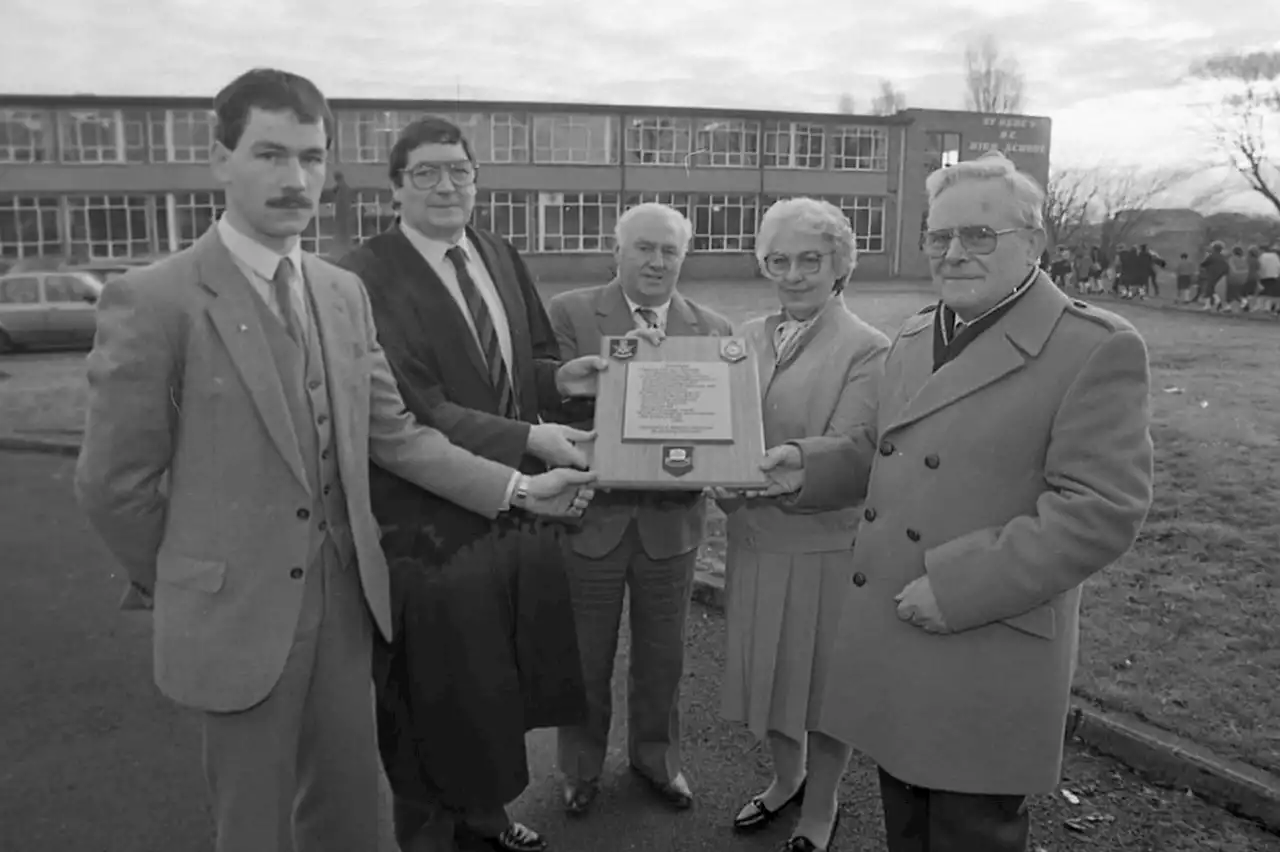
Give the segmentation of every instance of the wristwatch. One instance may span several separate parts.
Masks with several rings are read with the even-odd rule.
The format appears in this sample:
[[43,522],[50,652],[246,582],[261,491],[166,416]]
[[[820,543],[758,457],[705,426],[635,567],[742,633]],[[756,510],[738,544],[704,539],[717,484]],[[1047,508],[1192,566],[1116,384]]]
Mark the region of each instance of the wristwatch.
[[523,505],[529,498],[529,490],[531,483],[530,476],[522,474],[517,480],[512,496],[512,503],[518,505]]

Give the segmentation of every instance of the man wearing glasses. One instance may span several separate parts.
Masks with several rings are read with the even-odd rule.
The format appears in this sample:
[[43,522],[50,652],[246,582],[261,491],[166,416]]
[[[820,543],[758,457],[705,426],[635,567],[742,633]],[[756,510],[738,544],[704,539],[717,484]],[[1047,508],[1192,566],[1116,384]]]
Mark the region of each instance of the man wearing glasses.
[[999,153],[934,172],[926,181],[930,204],[924,245],[942,300],[904,324],[887,355],[872,434],[846,438],[808,438],[770,451],[779,490],[798,487],[796,508],[825,509],[850,492],[849,478],[869,481],[853,560],[862,582],[849,586],[818,728],[871,756],[879,766],[883,809],[890,852],[980,849],[986,852],[1021,852],[1028,847],[1027,795],[1052,791],[1059,781],[1066,718],[1077,652],[1081,583],[1121,557],[1133,544],[1151,503],[1153,447],[1149,432],[1148,361],[1144,341],[1125,319],[1065,296],[1036,265],[1044,244],[1041,188]]
[[[516,518],[498,525],[454,507],[403,480],[375,468],[371,474],[371,496],[392,573],[395,640],[377,645],[375,656],[380,750],[393,792],[397,840],[407,852],[444,852],[455,849],[455,830],[502,850],[540,850],[546,845],[538,833],[509,819],[504,807],[528,785],[525,731],[581,721],[585,712],[581,673],[564,560],[563,537],[555,528]],[[402,130],[390,153],[390,179],[400,215],[394,226],[355,249],[341,264],[359,275],[369,292],[378,333],[409,409],[473,453],[531,472],[553,466],[586,467],[579,444],[591,434],[544,422],[568,397],[593,395],[603,359],[594,355],[564,363],[532,277],[515,249],[498,235],[468,226],[476,199],[477,162],[459,127],[441,118],[425,117]]]

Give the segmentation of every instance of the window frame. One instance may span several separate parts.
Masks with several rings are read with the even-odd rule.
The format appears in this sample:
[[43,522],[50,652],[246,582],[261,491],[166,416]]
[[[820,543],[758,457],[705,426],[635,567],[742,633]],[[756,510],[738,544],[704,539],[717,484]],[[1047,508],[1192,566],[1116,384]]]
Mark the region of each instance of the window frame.
[[[595,192],[550,192],[542,191],[537,194],[537,216],[538,228],[537,243],[539,253],[564,254],[598,254],[612,251],[615,237],[614,231],[618,218],[621,214],[619,193],[615,191]],[[581,231],[584,218],[582,211],[588,209],[599,210],[600,229],[598,234],[586,234]],[[565,208],[577,208],[578,234],[565,234]],[[553,230],[548,227],[549,211],[553,208],[559,208],[559,227]],[[559,248],[548,248],[549,240],[560,240]],[[566,247],[566,242],[576,239],[577,247]],[[577,203],[571,204],[566,203],[572,197]],[[590,198],[595,198],[594,203],[587,203]],[[587,241],[593,241],[589,247]]]
[[[889,147],[888,132],[884,127],[865,125],[842,125],[834,128],[830,153],[832,170],[837,171],[870,172],[887,172],[889,163]],[[849,140],[859,141],[865,139],[872,139],[872,153],[866,157],[861,153],[849,154],[845,146]]]

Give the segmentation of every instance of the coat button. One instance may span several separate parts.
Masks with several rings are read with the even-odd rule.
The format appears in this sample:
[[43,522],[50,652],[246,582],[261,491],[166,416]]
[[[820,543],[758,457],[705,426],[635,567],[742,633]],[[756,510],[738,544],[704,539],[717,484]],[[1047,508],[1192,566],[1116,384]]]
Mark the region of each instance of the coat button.
[[321,521],[318,525],[318,529],[322,532],[327,530],[328,528],[327,522]]
[[858,572],[853,575],[852,581],[855,586],[860,587],[864,586],[866,582],[866,577],[862,572]]
[[913,542],[919,542],[921,537],[920,533],[913,529],[907,529],[906,534],[909,539]]
[[930,469],[937,469],[940,464],[940,460],[937,454],[930,454],[925,457],[925,465]]
[[324,485],[322,491],[323,495],[328,496],[332,490],[332,486],[328,485]]
[[875,509],[871,507],[867,507],[864,511],[864,519],[868,522],[873,522],[877,516]]
[[290,577],[296,580],[302,578],[304,573],[302,568],[298,567],[293,567],[290,572]]
[[317,424],[322,426],[327,423],[329,418],[326,414],[320,414],[317,418]]
[[324,460],[328,460],[331,454],[330,450],[325,449],[321,454],[321,458]]
[[312,391],[317,391],[321,386],[321,382],[317,380],[313,380],[308,384],[308,388]]
[[297,510],[296,517],[300,520],[308,520],[310,516],[309,510],[305,508],[301,508]]
[[893,454],[895,450],[894,444],[887,440],[882,441],[879,447],[879,451],[882,456],[889,456]]

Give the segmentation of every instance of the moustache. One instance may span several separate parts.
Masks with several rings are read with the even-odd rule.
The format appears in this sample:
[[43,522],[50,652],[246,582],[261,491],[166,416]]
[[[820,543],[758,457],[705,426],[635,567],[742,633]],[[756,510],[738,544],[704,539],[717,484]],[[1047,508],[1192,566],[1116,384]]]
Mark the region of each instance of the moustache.
[[304,196],[287,196],[281,198],[271,199],[266,203],[268,207],[284,209],[308,209],[312,207],[311,201]]

